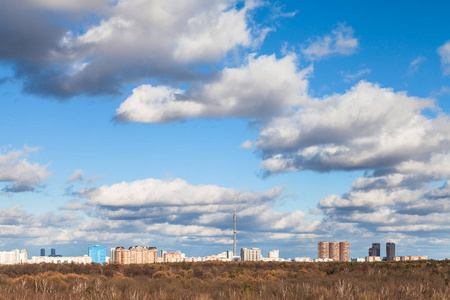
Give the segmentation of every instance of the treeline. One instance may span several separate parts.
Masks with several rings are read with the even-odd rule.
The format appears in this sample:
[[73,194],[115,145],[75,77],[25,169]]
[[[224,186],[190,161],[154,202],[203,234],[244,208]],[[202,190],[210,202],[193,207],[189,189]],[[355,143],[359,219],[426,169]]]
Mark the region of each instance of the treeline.
[[129,265],[108,264],[104,266],[97,264],[86,265],[70,264],[33,264],[0,266],[0,299],[162,299],[450,299],[450,261],[425,261],[421,262],[342,263],[304,263],[248,262],[232,263],[218,262]]

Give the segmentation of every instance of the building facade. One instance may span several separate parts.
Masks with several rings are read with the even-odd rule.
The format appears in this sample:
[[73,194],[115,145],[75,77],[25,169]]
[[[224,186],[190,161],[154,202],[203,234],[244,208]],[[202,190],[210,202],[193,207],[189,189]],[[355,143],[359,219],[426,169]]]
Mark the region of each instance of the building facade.
[[106,262],[106,249],[105,247],[101,247],[98,245],[94,245],[93,247],[89,247],[88,250],[88,257],[89,255],[92,259],[92,262],[102,264]]
[[251,249],[245,248],[241,248],[241,261],[260,261],[261,259],[261,252],[260,248],[249,248]]

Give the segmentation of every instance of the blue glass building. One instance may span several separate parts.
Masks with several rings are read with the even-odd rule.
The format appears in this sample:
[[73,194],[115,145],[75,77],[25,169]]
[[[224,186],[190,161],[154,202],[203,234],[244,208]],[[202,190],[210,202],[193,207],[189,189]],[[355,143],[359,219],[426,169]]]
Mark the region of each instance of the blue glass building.
[[93,247],[89,247],[88,250],[88,255],[92,258],[92,262],[104,264],[102,263],[105,263],[106,252],[106,248],[105,247],[101,247],[98,245],[94,245]]

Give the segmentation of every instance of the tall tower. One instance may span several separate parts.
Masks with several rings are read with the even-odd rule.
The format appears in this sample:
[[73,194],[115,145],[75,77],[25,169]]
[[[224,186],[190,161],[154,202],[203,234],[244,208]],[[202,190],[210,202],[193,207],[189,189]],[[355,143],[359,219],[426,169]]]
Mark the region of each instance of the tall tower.
[[329,258],[329,243],[324,241],[320,242],[318,242],[318,258],[320,259],[324,259]]
[[234,213],[233,217],[234,223],[234,237],[233,254],[235,256],[237,256],[237,252],[236,233],[236,222],[237,218],[236,211],[236,194],[234,194]]
[[339,243],[334,241],[335,242],[329,242],[329,258],[333,259],[333,261],[339,261],[340,253],[339,247]]
[[349,262],[350,260],[350,249],[349,242],[345,241],[339,243],[340,253],[340,259],[338,259],[342,262]]
[[387,261],[393,261],[395,256],[395,243],[394,243],[391,242],[386,244],[386,257]]
[[374,243],[373,242],[372,247],[374,250],[374,256],[381,256],[381,251],[380,253],[381,248],[380,243]]

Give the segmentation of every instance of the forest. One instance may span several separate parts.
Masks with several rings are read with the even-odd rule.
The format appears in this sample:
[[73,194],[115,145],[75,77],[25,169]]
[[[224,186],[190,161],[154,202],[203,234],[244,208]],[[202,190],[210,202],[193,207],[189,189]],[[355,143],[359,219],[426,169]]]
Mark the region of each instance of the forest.
[[413,262],[345,263],[341,262],[316,263],[276,262],[213,262],[149,264],[144,265],[94,264],[87,265],[73,264],[39,264],[5,265],[0,266],[0,299],[166,299],[341,299],[450,299],[450,261],[421,261]]

